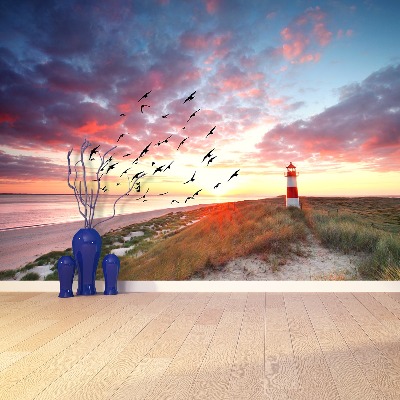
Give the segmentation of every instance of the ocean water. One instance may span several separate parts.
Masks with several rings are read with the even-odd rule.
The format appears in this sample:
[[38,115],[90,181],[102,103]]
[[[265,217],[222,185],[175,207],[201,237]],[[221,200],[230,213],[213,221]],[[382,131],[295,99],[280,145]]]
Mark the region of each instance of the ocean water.
[[[39,226],[84,220],[78,210],[78,206],[74,195],[24,195],[0,194],[0,230],[19,229],[28,227]],[[136,200],[137,196],[133,197],[128,196],[121,199],[116,206],[116,215],[121,215],[167,208],[173,209],[178,207],[202,204],[209,204],[221,202],[237,201],[257,198],[241,197],[218,198],[213,196],[199,196],[194,200],[190,200],[185,204],[183,200],[180,204],[171,204],[173,197],[167,196],[145,196],[148,201]],[[104,195],[100,197],[95,210],[95,218],[110,217],[113,213],[113,205],[118,196],[106,196]]]

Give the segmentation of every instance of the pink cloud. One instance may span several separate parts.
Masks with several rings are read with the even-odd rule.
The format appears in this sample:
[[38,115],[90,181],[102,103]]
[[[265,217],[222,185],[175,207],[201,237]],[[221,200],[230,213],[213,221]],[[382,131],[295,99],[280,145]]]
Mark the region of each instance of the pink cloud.
[[213,14],[216,12],[219,7],[219,0],[205,0],[205,4],[206,8],[208,14]]
[[318,7],[314,8],[310,8],[293,20],[288,26],[281,30],[281,37],[284,42],[282,46],[282,53],[283,57],[295,63],[316,62],[320,60],[320,54],[317,50],[319,46],[324,47],[328,45],[332,38],[332,33],[327,28],[325,22],[325,13]]

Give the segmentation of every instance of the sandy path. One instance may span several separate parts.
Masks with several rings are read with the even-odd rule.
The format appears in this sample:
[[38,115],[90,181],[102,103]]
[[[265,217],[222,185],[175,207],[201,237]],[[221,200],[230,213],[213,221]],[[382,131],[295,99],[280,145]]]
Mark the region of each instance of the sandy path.
[[[77,231],[84,226],[82,221],[68,223],[26,228],[13,230],[0,231],[0,270],[13,269],[19,268],[34,260],[38,257],[51,251],[58,250],[64,250],[71,247],[72,238]],[[163,209],[117,216],[112,219],[101,224],[96,229],[101,235],[111,230],[120,228],[135,223],[140,223],[171,212],[186,211],[208,206],[209,205],[199,205],[183,207]]]
[[323,247],[310,232],[308,238],[308,243],[300,246],[303,256],[294,255],[283,265],[277,265],[271,262],[263,261],[259,256],[242,257],[231,261],[226,264],[222,270],[218,271],[209,271],[202,277],[193,277],[192,280],[225,280],[229,281],[238,280],[275,280],[282,281],[291,280],[296,281],[325,280],[343,280],[360,279],[358,275],[356,266],[359,259],[357,256],[346,255]]

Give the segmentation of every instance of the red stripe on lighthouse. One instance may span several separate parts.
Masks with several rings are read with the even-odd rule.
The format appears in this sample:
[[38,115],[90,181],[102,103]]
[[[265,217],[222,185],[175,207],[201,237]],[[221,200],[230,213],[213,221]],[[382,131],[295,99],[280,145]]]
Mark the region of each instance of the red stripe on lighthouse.
[[287,187],[287,197],[290,198],[298,198],[298,191],[297,187]]

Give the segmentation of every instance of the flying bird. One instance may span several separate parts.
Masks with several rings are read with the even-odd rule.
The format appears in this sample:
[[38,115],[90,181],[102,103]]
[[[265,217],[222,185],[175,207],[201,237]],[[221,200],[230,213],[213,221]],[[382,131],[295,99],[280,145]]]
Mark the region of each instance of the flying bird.
[[159,194],[160,196],[168,194],[170,192],[167,192]]
[[192,195],[191,197],[187,197],[185,201],[186,204],[189,199],[193,199],[194,201],[194,197]]
[[210,158],[207,163],[207,167],[214,159],[218,156],[214,156]]
[[127,173],[127,171],[131,169],[131,167],[125,170],[125,171],[121,173],[120,177],[122,177],[123,174]]
[[238,176],[238,172],[241,170],[239,168],[238,170],[234,172],[228,180],[229,183],[229,180],[233,178],[233,177],[237,177]]
[[138,164],[138,158],[137,158],[131,163],[134,164]]
[[178,151],[181,146],[182,144],[183,146],[184,142],[189,138],[187,137],[183,139],[180,143],[177,149]]
[[[139,179],[146,175],[142,170],[141,172],[137,173],[132,177],[132,181],[135,179]],[[142,174],[144,175],[141,175]]]
[[143,108],[146,107],[150,107],[150,105],[143,104],[142,106],[141,104],[141,113],[143,113]]
[[171,201],[171,204],[174,203],[174,202],[179,204],[179,201],[178,201],[174,199]]
[[120,134],[118,139],[117,140],[118,143],[119,141],[124,135],[125,134]]
[[107,190],[106,186],[102,187],[104,188],[99,188],[104,192],[108,191]]
[[197,110],[192,113],[187,121],[188,123],[192,117],[195,117],[196,113],[201,110],[199,109]]
[[215,149],[215,148],[211,150],[204,156],[204,157],[202,161],[203,163],[206,158],[210,158],[212,154],[211,154]]
[[122,117],[126,116],[123,112],[122,114],[121,112],[120,117]]
[[89,160],[95,160],[91,158],[93,157],[92,156],[97,153],[98,153],[98,150],[97,149],[101,146],[99,145],[95,147],[91,150],[89,157]]
[[217,183],[214,187],[214,189],[218,188],[221,184],[222,183]]
[[155,168],[157,169],[153,172],[153,176],[156,172],[161,172],[165,165],[162,165],[162,166]]
[[132,154],[130,153],[125,154],[123,157],[126,157]]
[[193,93],[188,96],[185,100],[183,104],[187,102],[188,101],[190,101],[194,99],[194,96],[196,92],[195,90]]
[[174,161],[170,161],[172,162],[162,171],[165,172],[168,168],[169,170],[171,166]]
[[146,154],[149,150],[149,148],[152,143],[151,141],[150,144],[149,144],[144,148],[139,156],[139,158],[140,158]]
[[212,135],[213,134],[216,127],[215,125],[209,132],[206,136],[206,138],[210,135]]
[[143,198],[144,199],[145,198],[147,193],[148,193],[149,189],[150,188],[148,188],[145,194],[142,196],[136,199],[137,200],[139,200]]
[[163,143],[168,143],[168,138],[169,140],[172,136],[171,134],[169,137],[162,141],[160,141],[156,144],[153,146],[157,146],[155,145],[159,146]]
[[118,163],[119,162],[115,163],[109,166],[106,172],[106,174],[112,169],[114,169],[117,164],[120,164]]
[[169,113],[164,115],[163,114],[162,118],[167,118],[170,114]]
[[199,190],[192,195],[192,197],[199,195],[200,191],[202,191],[202,189]]
[[140,102],[143,98],[147,98],[149,94],[150,94],[152,90],[151,90],[147,92],[137,101]]
[[186,184],[190,182],[192,182],[196,179],[194,179],[196,172],[197,171],[195,171],[192,177],[190,178],[192,179],[190,179],[186,182],[183,183]]

